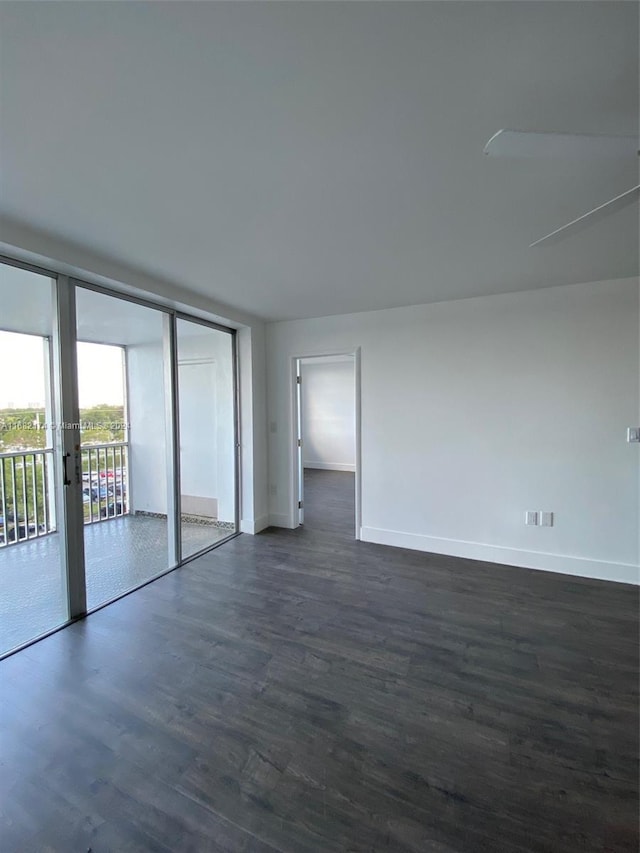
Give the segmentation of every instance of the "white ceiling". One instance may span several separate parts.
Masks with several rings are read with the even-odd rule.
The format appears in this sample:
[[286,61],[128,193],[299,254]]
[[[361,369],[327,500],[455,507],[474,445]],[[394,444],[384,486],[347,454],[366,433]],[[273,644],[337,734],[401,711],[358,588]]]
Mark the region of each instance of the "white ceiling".
[[4,3],[0,3],[1,209],[8,217],[265,318],[278,319],[326,315],[638,274],[638,204],[631,205],[556,243],[529,249],[531,241],[637,183],[638,162],[492,160],[482,155],[483,145],[498,128],[620,134],[638,132],[638,4],[632,2],[210,3]]

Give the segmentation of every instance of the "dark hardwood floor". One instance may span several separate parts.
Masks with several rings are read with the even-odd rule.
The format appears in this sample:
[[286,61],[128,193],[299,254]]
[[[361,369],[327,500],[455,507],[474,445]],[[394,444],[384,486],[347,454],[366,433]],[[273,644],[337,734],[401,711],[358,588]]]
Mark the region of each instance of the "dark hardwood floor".
[[244,536],[1,663],[2,699],[0,789],[0,850],[25,852],[232,851],[307,853],[413,852],[621,853],[638,850],[638,591],[629,587],[383,547],[353,541],[353,475],[312,471],[308,480],[305,529]]
[[355,540],[355,475],[347,472],[336,472],[312,469],[305,469],[304,482],[304,527],[306,531],[323,531],[332,535],[338,540]]

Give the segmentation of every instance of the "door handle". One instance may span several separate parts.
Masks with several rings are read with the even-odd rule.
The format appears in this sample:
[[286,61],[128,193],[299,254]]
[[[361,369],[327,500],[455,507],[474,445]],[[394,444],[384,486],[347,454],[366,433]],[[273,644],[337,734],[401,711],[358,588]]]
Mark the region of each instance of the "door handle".
[[68,478],[67,465],[67,461],[70,457],[70,453],[65,453],[62,458],[63,464],[63,486],[67,486],[71,484],[71,480]]

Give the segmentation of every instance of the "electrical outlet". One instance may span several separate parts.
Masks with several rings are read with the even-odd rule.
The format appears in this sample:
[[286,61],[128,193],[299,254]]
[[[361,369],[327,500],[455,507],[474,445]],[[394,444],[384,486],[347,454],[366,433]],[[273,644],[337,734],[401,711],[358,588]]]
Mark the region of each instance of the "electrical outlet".
[[538,511],[527,511],[525,514],[525,525],[532,526],[536,526],[539,524],[538,515]]
[[552,527],[554,524],[554,513],[546,511],[541,511],[538,513],[539,521],[539,525],[546,527]]
[[277,485],[275,484],[271,484],[269,488],[269,491],[270,495],[274,497],[277,496]]
[[640,442],[640,427],[629,427],[627,430],[627,442],[632,443],[636,443]]

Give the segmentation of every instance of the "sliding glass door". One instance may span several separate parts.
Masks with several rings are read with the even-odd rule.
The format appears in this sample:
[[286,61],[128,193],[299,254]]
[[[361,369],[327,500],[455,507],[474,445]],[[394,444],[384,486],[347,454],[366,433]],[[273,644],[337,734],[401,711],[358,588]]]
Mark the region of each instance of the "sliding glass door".
[[55,349],[59,344],[56,317],[56,287],[54,279],[0,263],[0,644],[0,654],[66,622],[69,617],[66,573],[64,563],[64,515],[60,503],[60,472],[56,463],[60,418]]
[[171,317],[164,312],[80,286],[76,291],[77,359],[83,491],[85,572],[88,611],[149,580],[177,563],[174,540],[168,533],[172,525],[171,470],[168,448],[171,443],[171,364],[168,331]]
[[236,532],[236,466],[234,337],[230,332],[180,318],[176,324],[178,380],[180,500],[180,529],[183,560]]
[[128,592],[237,533],[235,337],[233,331],[194,320],[167,309],[67,279],[0,263],[0,586],[0,656]]

